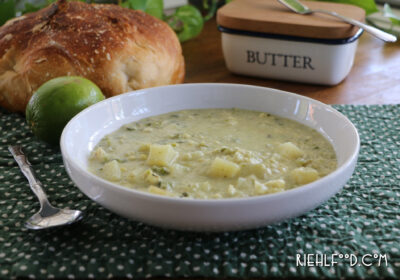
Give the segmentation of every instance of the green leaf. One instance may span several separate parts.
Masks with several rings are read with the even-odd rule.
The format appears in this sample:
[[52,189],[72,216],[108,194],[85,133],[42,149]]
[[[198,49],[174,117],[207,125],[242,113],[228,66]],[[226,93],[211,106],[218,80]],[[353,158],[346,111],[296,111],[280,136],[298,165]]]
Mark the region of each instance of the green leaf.
[[121,6],[125,8],[130,8],[130,5],[128,1],[124,2],[121,2],[120,5]]
[[146,4],[147,0],[128,0],[129,6],[129,8],[136,10],[140,10],[145,11],[146,7]]
[[384,17],[390,18],[388,19],[393,23],[391,24],[400,25],[400,16],[394,14],[389,4],[385,3],[384,5],[383,12]]
[[31,3],[27,2],[26,4],[25,2],[25,6],[24,10],[20,11],[23,13],[21,14],[24,14],[37,11],[46,6],[46,4],[39,5],[35,5]]
[[160,19],[164,18],[163,17],[163,0],[128,0],[125,2],[121,2],[121,6],[136,10],[140,10],[145,12]]
[[199,10],[195,7],[191,5],[186,5],[178,8],[175,12],[168,20],[169,25],[174,29],[177,34],[180,41],[183,42],[195,37],[200,34],[203,28],[204,22],[203,18]]
[[164,18],[163,17],[163,12],[164,8],[163,4],[163,0],[149,0],[147,1],[147,5],[145,11],[145,12],[151,15],[160,19]]
[[208,5],[207,10],[208,8],[208,12],[203,18],[203,20],[206,21],[210,20],[215,14],[216,13],[218,4],[218,0],[211,0],[211,5]]
[[2,25],[8,20],[14,17],[15,17],[16,12],[15,7],[15,1],[13,0],[0,0],[0,26]]
[[319,0],[317,1],[332,2],[341,3],[350,4],[361,7],[362,8],[366,11],[367,14],[370,14],[378,11],[376,4],[374,0]]
[[23,5],[23,8],[18,9],[18,6],[17,8],[17,12],[19,12],[22,14],[24,14],[38,11],[39,10],[46,7],[55,2],[57,1],[55,0],[38,0],[40,1],[34,0],[23,0],[21,1],[17,0],[19,6]]

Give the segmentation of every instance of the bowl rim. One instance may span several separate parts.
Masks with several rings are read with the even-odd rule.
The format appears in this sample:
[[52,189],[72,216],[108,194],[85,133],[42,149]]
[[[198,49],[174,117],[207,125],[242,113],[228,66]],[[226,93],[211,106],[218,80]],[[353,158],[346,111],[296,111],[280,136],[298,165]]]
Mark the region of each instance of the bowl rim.
[[[105,187],[120,192],[136,196],[141,199],[152,200],[156,199],[166,203],[171,203],[185,205],[222,205],[234,203],[253,203],[270,201],[284,197],[296,196],[300,192],[310,191],[331,180],[331,178],[335,177],[346,171],[358,157],[360,146],[360,139],[359,134],[354,124],[344,115],[329,105],[314,99],[294,93],[267,87],[243,84],[227,83],[188,83],[184,84],[169,85],[143,89],[128,92],[115,96],[106,99],[86,108],[71,119],[65,127],[62,133],[60,141],[60,147],[65,167],[65,161],[94,183],[99,182],[101,187]],[[71,155],[66,152],[66,135],[73,122],[88,112],[95,110],[99,107],[104,106],[103,104],[111,102],[124,96],[128,96],[131,98],[144,94],[148,91],[158,90],[163,88],[176,87],[194,87],[192,86],[211,87],[233,87],[252,88],[266,90],[281,94],[285,94],[291,97],[297,98],[329,108],[336,116],[347,122],[348,126],[355,134],[356,141],[354,150],[346,161],[338,168],[329,174],[313,182],[280,192],[269,194],[239,198],[204,199],[194,198],[189,198],[171,197],[154,194],[126,187],[106,180],[96,175],[81,167],[74,159]],[[151,116],[157,116],[152,114]]]

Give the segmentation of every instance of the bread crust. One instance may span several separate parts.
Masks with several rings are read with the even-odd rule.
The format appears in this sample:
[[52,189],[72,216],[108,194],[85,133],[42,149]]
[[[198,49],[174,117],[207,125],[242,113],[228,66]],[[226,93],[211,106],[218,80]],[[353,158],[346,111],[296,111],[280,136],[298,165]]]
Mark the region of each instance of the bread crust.
[[136,11],[110,4],[88,4],[77,1],[68,2],[61,0],[42,10],[19,17],[9,21],[0,28],[0,106],[12,111],[24,112],[29,99],[36,89],[45,82],[56,77],[68,75],[74,75],[88,78],[100,87],[106,97],[117,95],[132,90],[170,84],[181,83],[184,79],[184,61],[180,44],[174,31],[165,23],[141,11]]

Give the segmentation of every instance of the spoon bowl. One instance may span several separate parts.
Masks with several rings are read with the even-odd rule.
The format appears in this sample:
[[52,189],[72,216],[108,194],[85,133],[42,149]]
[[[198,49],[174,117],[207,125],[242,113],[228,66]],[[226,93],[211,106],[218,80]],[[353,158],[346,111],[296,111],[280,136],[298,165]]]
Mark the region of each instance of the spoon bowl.
[[340,19],[343,21],[363,29],[367,32],[379,39],[380,39],[386,42],[397,42],[397,37],[389,33],[383,31],[372,26],[365,24],[361,22],[341,15],[335,12],[321,9],[315,9],[313,10],[296,0],[277,0],[281,3],[294,12],[300,14],[306,15],[314,13],[322,13],[330,15]]
[[82,219],[83,215],[82,211],[77,210],[61,209],[53,207],[54,211],[51,215],[48,212],[40,211],[28,219],[25,224],[27,228],[36,230],[41,229],[59,226],[66,225],[73,223]]
[[39,180],[37,180],[32,169],[30,164],[20,146],[16,145],[17,146],[9,146],[9,150],[18,164],[22,172],[28,180],[32,190],[39,200],[41,207],[39,211],[26,221],[25,225],[27,228],[36,230],[71,224],[82,219],[83,214],[80,210],[60,209],[55,207],[50,204]]
[[314,12],[305,5],[301,3],[296,0],[277,0],[291,10],[297,13],[302,14],[310,14]]

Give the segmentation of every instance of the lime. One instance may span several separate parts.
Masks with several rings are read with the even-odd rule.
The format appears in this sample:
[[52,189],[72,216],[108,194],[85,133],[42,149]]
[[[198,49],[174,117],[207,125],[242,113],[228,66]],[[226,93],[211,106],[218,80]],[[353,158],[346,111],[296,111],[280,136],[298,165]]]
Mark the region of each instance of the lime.
[[71,76],[65,76],[52,79],[43,84],[32,96],[26,108],[26,119],[32,131],[39,139],[52,144],[58,144],[62,131],[68,121],[85,108],[105,98],[100,89],[91,81],[81,77]]

